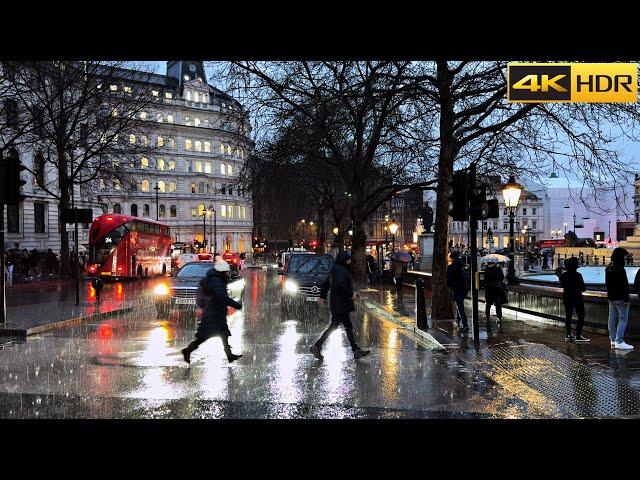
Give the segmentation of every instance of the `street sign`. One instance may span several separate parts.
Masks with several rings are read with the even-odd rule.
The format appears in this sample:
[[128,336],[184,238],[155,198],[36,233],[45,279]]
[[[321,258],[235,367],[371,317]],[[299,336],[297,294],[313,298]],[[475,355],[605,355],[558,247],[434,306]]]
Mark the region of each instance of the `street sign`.
[[[90,224],[93,220],[93,209],[77,209],[77,223],[86,223]],[[76,223],[76,218],[74,213],[74,209],[69,208],[63,210],[62,215],[62,219],[63,223]]]

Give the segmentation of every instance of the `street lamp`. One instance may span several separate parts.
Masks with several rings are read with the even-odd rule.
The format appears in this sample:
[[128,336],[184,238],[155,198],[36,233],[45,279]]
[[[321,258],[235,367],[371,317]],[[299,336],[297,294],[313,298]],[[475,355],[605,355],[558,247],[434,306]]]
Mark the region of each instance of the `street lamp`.
[[487,239],[489,250],[489,254],[491,254],[491,249],[493,242],[493,233],[491,227],[489,227],[487,231]]
[[509,210],[509,218],[510,232],[509,236],[510,244],[510,260],[507,275],[507,280],[510,285],[518,284],[515,274],[515,268],[514,264],[515,258],[514,231],[515,210],[517,207],[523,187],[515,181],[514,175],[511,175],[507,183],[502,188],[505,205]]
[[339,231],[338,227],[334,227],[333,229],[333,233],[336,237],[337,236]]
[[399,227],[399,225],[393,219],[389,225],[389,231],[391,232],[392,236],[392,252],[395,252],[395,234],[396,234]]
[[206,252],[205,246],[206,232],[206,217],[208,212],[206,208],[202,210],[203,224],[203,237],[202,246],[204,251]]
[[156,184],[154,188],[156,197],[156,219],[158,222],[159,218],[159,198],[158,193],[160,189],[160,188],[157,181]]

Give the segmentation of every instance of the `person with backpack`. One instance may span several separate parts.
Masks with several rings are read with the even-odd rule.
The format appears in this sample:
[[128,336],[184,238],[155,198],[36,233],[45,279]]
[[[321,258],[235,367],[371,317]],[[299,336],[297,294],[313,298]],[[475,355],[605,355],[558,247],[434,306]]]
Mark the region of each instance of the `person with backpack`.
[[490,323],[490,316],[491,306],[495,304],[497,320],[499,325],[502,323],[502,304],[506,303],[506,296],[505,287],[503,282],[504,278],[504,274],[502,270],[495,261],[487,261],[484,275],[485,287],[485,306],[486,322]]
[[197,303],[205,306],[196,331],[194,340],[185,348],[181,350],[185,362],[190,363],[190,354],[208,339],[215,336],[220,336],[223,344],[224,350],[230,363],[242,357],[242,355],[236,355],[232,353],[228,340],[231,333],[227,324],[227,306],[238,309],[242,309],[242,304],[237,302],[228,296],[226,287],[229,273],[231,269],[228,263],[218,256],[213,268],[208,271],[197,292]]
[[[565,341],[574,341],[578,343],[583,343],[591,341],[581,335],[584,323],[585,310],[582,292],[586,291],[586,287],[582,275],[577,271],[579,266],[580,258],[572,257],[564,261],[564,268],[560,267],[555,272],[558,277],[563,288],[563,299],[566,317],[565,325],[566,329]],[[572,333],[571,323],[574,309],[578,318],[575,338]]]
[[[464,307],[464,301],[470,288],[470,279],[460,258],[459,252],[455,251],[450,254],[452,262],[447,269],[447,276],[446,280],[448,288],[451,290],[452,296],[456,306],[457,312],[458,327],[460,332],[468,332],[468,322]],[[462,327],[460,329],[460,323],[462,323]]]
[[334,264],[329,274],[321,286],[319,303],[323,303],[330,289],[330,308],[332,316],[330,325],[321,336],[315,344],[310,347],[310,350],[317,359],[322,360],[321,350],[323,344],[331,333],[340,325],[344,327],[355,359],[363,357],[369,354],[371,350],[364,350],[359,347],[356,342],[350,317],[350,312],[355,310],[354,301],[357,295],[354,291],[352,280],[348,271],[351,260],[349,253],[343,251],[338,253]]
[[635,347],[624,342],[624,337],[629,311],[629,286],[625,268],[625,259],[628,254],[624,248],[618,247],[613,250],[611,257],[611,263],[606,267],[605,274],[605,280],[607,291],[607,296],[609,303],[609,311],[608,328],[611,345],[611,348],[618,350],[631,350]]

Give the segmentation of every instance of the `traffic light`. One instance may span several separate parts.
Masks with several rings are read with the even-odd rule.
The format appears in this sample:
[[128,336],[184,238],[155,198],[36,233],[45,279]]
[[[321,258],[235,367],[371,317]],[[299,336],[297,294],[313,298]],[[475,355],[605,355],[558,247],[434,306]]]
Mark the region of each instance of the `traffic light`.
[[468,205],[468,179],[466,170],[454,172],[453,177],[449,184],[451,188],[451,193],[449,197],[452,207],[448,214],[453,218],[454,221],[467,221],[469,216]]
[[1,159],[3,173],[0,188],[0,203],[8,205],[17,205],[27,197],[21,194],[21,187],[26,184],[26,181],[22,180],[20,176],[21,172],[26,169],[17,158],[9,157],[10,158]]
[[499,209],[498,200],[495,199],[487,200],[486,195],[486,186],[483,185],[471,191],[470,208],[471,213],[479,220],[485,220],[489,218],[499,218]]

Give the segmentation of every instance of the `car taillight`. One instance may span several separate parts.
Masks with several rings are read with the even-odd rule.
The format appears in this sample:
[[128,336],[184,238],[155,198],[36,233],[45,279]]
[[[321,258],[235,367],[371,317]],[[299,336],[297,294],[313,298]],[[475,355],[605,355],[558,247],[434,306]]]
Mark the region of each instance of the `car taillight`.
[[123,269],[123,267],[119,266],[118,268],[117,266],[117,271],[118,273],[122,273]]
[[96,266],[91,266],[89,269],[89,270],[91,273],[95,273],[97,269]]

